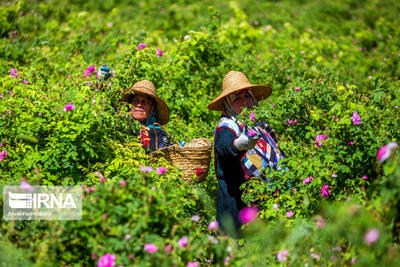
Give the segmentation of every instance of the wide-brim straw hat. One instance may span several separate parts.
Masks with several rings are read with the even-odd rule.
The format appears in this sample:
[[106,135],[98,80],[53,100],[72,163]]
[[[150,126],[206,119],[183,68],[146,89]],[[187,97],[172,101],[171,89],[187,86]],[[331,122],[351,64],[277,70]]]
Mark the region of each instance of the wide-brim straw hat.
[[133,93],[138,93],[146,95],[154,99],[156,103],[156,118],[158,123],[162,125],[166,124],[169,120],[169,116],[170,112],[168,106],[165,101],[156,95],[156,89],[154,85],[151,81],[147,80],[144,80],[137,82],[131,87],[125,90],[124,93],[123,101],[129,103],[132,98]]
[[266,85],[259,85],[251,84],[247,78],[245,74],[239,71],[230,71],[223,79],[222,89],[222,93],[209,104],[208,107],[209,109],[219,111],[224,111],[224,98],[230,94],[246,89],[251,89],[252,92],[257,101],[260,101],[267,98],[271,95],[272,90],[270,86]]

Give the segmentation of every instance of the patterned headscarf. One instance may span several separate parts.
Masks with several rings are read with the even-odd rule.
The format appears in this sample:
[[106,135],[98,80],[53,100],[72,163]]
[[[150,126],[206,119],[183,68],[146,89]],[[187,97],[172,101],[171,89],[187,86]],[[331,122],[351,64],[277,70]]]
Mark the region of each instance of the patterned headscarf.
[[240,94],[244,92],[248,92],[251,96],[252,97],[255,104],[256,106],[257,102],[251,90],[252,89],[246,89],[235,93],[230,94],[224,98],[224,106],[223,115],[228,116],[226,117],[231,117],[235,118],[238,114],[235,110],[232,104],[239,96]]

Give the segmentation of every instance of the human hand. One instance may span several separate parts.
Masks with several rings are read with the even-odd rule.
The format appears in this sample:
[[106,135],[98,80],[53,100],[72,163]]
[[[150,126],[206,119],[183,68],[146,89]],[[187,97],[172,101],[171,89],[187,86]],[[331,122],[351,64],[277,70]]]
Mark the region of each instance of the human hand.
[[260,137],[258,135],[252,136],[246,136],[245,134],[241,134],[238,138],[236,138],[233,142],[234,147],[240,151],[243,151],[253,149],[256,145]]

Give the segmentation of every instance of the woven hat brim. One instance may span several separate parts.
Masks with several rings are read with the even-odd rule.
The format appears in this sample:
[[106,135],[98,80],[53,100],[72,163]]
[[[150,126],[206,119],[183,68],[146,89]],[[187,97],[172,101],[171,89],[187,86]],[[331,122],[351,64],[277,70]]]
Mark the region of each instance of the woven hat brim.
[[225,97],[233,93],[238,92],[245,89],[251,89],[257,101],[261,101],[267,98],[271,95],[272,89],[270,86],[266,85],[257,85],[249,84],[251,85],[244,86],[236,89],[232,91],[227,91],[223,92],[208,105],[209,110],[222,111],[224,110],[224,97]]
[[144,94],[154,99],[156,103],[157,122],[162,125],[164,125],[169,121],[170,111],[165,101],[156,95],[153,94],[148,88],[144,87],[137,87],[128,89],[124,95],[124,101],[127,102],[128,96],[129,96],[133,93],[139,93]]

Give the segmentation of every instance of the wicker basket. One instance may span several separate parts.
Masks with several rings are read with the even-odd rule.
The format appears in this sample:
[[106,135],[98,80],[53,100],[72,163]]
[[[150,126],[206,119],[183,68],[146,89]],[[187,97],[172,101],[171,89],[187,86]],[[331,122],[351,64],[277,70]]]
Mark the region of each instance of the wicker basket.
[[206,138],[199,138],[193,140],[182,147],[177,144],[161,149],[152,153],[152,157],[163,157],[170,162],[175,166],[183,171],[183,179],[191,183],[197,183],[202,181],[206,179],[208,175],[211,158],[211,154],[212,146],[211,141]]

